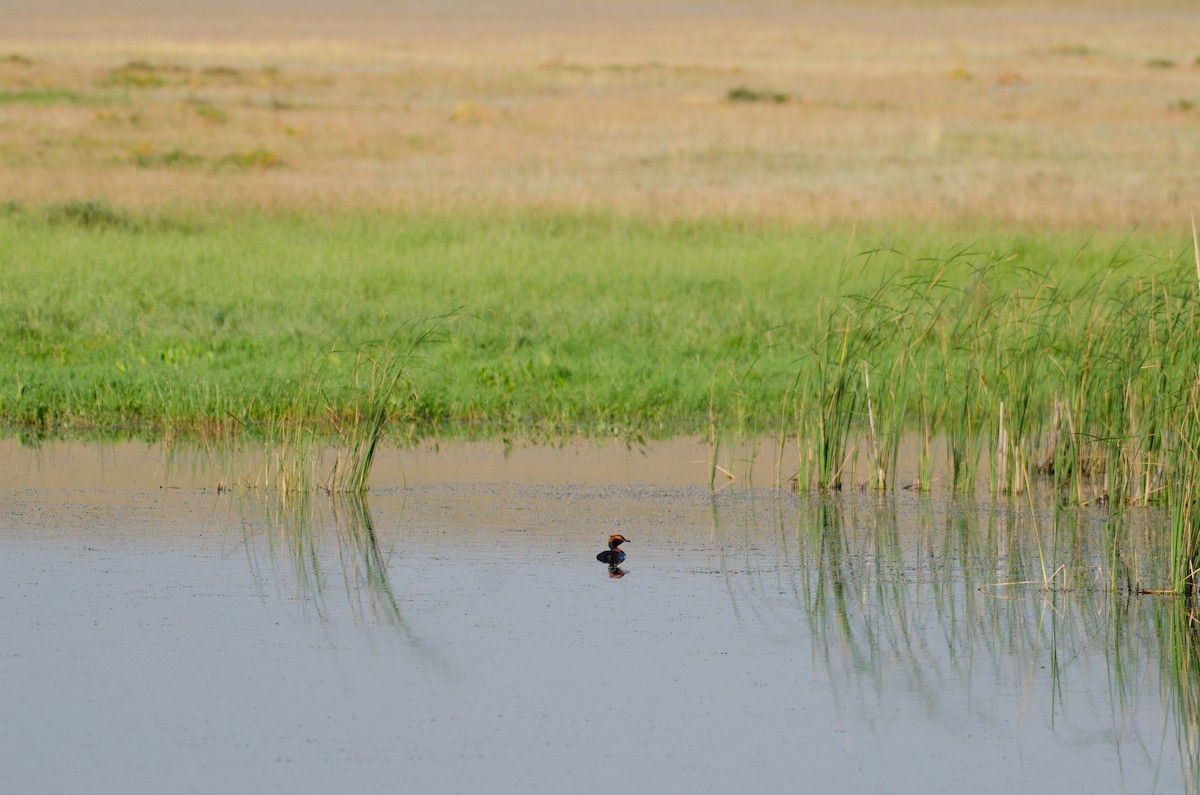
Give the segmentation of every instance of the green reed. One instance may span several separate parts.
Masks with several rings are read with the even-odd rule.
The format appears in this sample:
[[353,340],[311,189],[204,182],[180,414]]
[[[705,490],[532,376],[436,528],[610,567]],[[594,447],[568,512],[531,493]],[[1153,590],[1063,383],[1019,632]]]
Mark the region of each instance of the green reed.
[[1195,245],[1196,271],[1177,260],[1146,267],[1113,259],[1108,268],[1087,278],[1072,278],[1068,270],[1033,270],[1013,255],[982,255],[963,249],[913,275],[888,278],[874,292],[848,294],[834,301],[818,316],[812,343],[798,363],[788,392],[784,434],[794,432],[801,451],[795,480],[798,489],[841,490],[850,451],[866,446],[869,474],[861,485],[884,492],[899,488],[895,471],[901,437],[915,432],[920,453],[913,489],[925,492],[934,476],[930,446],[935,438],[945,438],[947,489],[972,494],[984,477],[992,495],[1016,497],[1036,488],[1049,488],[1062,504],[1106,504],[1117,526],[1128,506],[1167,505],[1176,528],[1171,550],[1170,591],[1190,591],[1200,564],[1200,300],[1200,246]]
[[361,493],[367,490],[369,473],[380,441],[388,424],[407,409],[405,388],[411,388],[410,369],[418,359],[422,348],[440,335],[441,324],[449,315],[422,322],[407,340],[397,331],[387,341],[365,345],[357,352],[354,373],[354,396],[348,403],[353,407],[350,417],[339,418],[340,447],[326,487],[328,491]]
[[295,386],[292,400],[282,408],[267,414],[263,431],[264,463],[260,478],[255,485],[260,489],[284,495],[311,493],[317,482],[316,472],[322,447],[323,432],[317,421],[321,412],[320,393],[320,365],[316,370]]
[[[329,493],[364,493],[368,487],[369,475],[380,442],[389,425],[404,421],[412,399],[411,369],[420,362],[422,349],[440,336],[449,315],[424,319],[394,332],[387,339],[368,342],[348,350],[334,343],[316,360],[308,375],[295,386],[292,401],[267,413],[263,424],[264,468],[256,487],[284,494],[323,490]],[[336,448],[335,460],[323,481],[318,474],[325,449]],[[343,362],[352,355],[354,364],[347,375]]]
[[1172,524],[1170,551],[1172,589],[1178,592],[1193,589],[1200,571],[1200,380],[1192,384],[1188,392],[1178,432],[1180,437],[1177,454],[1178,461],[1172,471],[1170,488],[1166,489]]

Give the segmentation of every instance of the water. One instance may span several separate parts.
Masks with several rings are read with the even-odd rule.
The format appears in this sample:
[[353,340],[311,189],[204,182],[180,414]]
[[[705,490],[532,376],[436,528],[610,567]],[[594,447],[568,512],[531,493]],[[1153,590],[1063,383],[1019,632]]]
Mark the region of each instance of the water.
[[[34,452],[7,444],[0,530],[0,792],[255,791],[259,792],[400,791],[782,791],[1195,791],[1200,640],[1187,603],[1107,594],[1105,544],[1065,543],[1048,515],[1038,519],[1039,556],[1029,517],[1010,509],[858,494],[829,501],[746,487],[709,492],[703,447],[682,442],[642,451],[586,448],[515,450],[467,446],[380,462],[367,503],[317,497],[290,503],[217,487],[225,477],[165,460],[155,448],[53,445]],[[611,532],[630,537],[622,578],[594,559]],[[1005,583],[1040,580],[1045,559],[1067,589]],[[1103,538],[1102,518],[1084,515],[1081,536]]]

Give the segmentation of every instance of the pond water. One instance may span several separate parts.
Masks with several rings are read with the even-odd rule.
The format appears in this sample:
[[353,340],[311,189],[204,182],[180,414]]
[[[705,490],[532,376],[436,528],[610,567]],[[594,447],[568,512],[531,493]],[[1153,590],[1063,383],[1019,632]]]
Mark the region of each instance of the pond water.
[[[0,792],[429,791],[662,791],[1105,792],[1196,792],[1200,644],[1190,602],[1113,594],[1101,516],[1078,515],[1069,534],[1050,517],[989,504],[855,494],[827,500],[749,486],[709,490],[705,446],[682,440],[642,450],[591,446],[513,450],[478,444],[392,454],[378,464],[367,500],[277,499],[226,485],[212,468],[140,444],[0,446],[0,704]],[[611,532],[630,538],[620,572],[595,561]],[[1057,587],[1041,587],[1062,561]],[[1136,562],[1121,577],[1145,577]]]

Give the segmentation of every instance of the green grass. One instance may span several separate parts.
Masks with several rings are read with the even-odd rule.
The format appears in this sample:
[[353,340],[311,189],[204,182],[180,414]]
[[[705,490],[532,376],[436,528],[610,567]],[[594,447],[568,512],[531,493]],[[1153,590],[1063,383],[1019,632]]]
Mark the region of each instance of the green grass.
[[791,97],[784,92],[756,90],[745,86],[738,86],[727,90],[725,99],[729,103],[757,103],[761,102],[777,104],[786,103]]
[[[358,346],[389,337],[400,326],[427,316],[455,312],[440,344],[426,346],[406,370],[412,383],[411,415],[416,431],[491,436],[619,435],[653,437],[702,431],[736,413],[753,428],[778,426],[780,400],[813,345],[818,319],[836,296],[875,289],[888,278],[933,272],[953,252],[937,239],[974,244],[961,258],[980,264],[1006,259],[1081,280],[1108,266],[1122,241],[1087,241],[1082,234],[956,236],[938,230],[897,233],[708,221],[659,222],[600,215],[465,215],[461,217],[396,215],[137,217],[106,205],[80,201],[44,212],[25,210],[0,217],[0,256],[6,279],[0,290],[0,422],[60,435],[98,431],[128,433],[207,432],[229,425],[256,428],[288,411],[298,387],[330,347],[342,349],[322,364],[331,383],[352,384]],[[1127,241],[1119,257],[1148,265],[1182,249],[1182,238]],[[338,409],[348,417],[355,411],[350,397]],[[844,376],[861,377],[860,363]]]

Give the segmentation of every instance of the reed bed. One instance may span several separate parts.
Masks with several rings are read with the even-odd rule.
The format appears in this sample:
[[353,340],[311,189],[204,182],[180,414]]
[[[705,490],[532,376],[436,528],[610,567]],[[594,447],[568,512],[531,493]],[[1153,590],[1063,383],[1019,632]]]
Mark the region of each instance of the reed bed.
[[[292,403],[267,415],[263,436],[265,466],[255,486],[281,494],[306,494],[320,489],[330,494],[362,494],[367,491],[370,472],[378,446],[391,423],[412,412],[410,370],[419,361],[421,349],[439,336],[448,315],[424,320],[396,330],[386,339],[365,343],[349,351],[334,344],[315,364],[309,375],[296,386]],[[326,378],[326,364],[351,353],[355,360],[350,395],[341,394],[348,389]],[[336,448],[335,459],[323,481],[319,473],[323,452],[331,446]]]
[[351,417],[338,417],[340,447],[326,487],[328,491],[362,493],[367,490],[369,473],[379,444],[390,421],[399,413],[405,411],[405,390],[409,385],[409,368],[419,357],[419,350],[439,334],[438,322],[444,318],[423,321],[412,336],[406,339],[398,332],[386,341],[367,346],[357,352],[354,379]]
[[[793,481],[800,490],[835,491],[844,488],[862,450],[867,450],[868,477],[857,485],[887,492],[902,487],[927,492],[934,477],[935,445],[945,444],[943,478],[949,492],[973,493],[984,484],[993,496],[1018,498],[1044,487],[1063,505],[1105,504],[1117,519],[1127,506],[1166,505],[1173,523],[1169,590],[1191,591],[1200,564],[1200,244],[1194,240],[1195,267],[1183,258],[1151,270],[1129,268],[1116,261],[1105,271],[1072,283],[1061,272],[1031,270],[1014,257],[982,257],[963,249],[924,274],[893,276],[871,292],[850,293],[820,309],[810,344],[797,361],[780,440],[793,436],[798,450]],[[903,434],[919,434],[918,476],[906,485],[897,481],[897,453]]]

